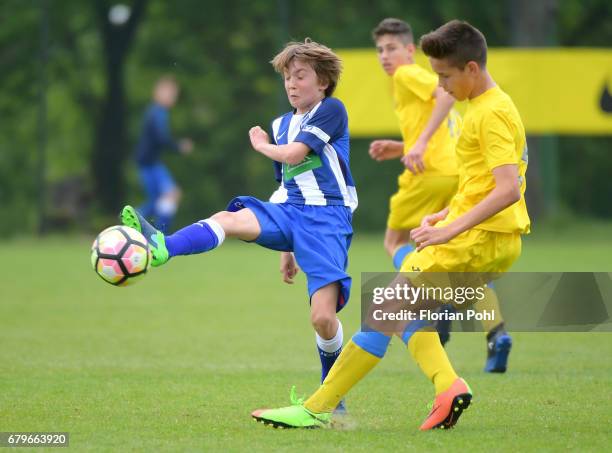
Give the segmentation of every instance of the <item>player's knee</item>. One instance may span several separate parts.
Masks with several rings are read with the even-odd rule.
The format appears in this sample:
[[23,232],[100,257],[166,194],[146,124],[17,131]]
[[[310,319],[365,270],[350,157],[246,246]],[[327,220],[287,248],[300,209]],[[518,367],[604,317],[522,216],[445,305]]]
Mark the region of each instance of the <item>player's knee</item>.
[[227,211],[221,211],[211,216],[211,218],[220,224],[226,231],[230,230],[234,227],[235,221],[235,213]]
[[311,312],[311,321],[312,325],[315,330],[322,338],[327,339],[333,338],[336,332],[337,328],[337,322],[336,313],[315,312]]

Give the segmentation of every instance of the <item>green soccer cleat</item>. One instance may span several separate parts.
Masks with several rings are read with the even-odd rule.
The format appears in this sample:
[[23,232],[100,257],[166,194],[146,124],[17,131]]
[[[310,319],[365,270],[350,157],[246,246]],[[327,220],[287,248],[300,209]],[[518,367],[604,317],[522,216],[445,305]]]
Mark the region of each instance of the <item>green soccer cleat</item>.
[[155,267],[161,266],[169,260],[169,253],[165,244],[165,237],[163,233],[155,228],[130,205],[126,205],[122,210],[120,214],[121,221],[124,225],[135,229],[144,235],[148,242],[152,257],[151,265]]
[[310,429],[326,427],[330,426],[332,413],[314,413],[305,408],[303,404],[303,398],[298,399],[295,395],[295,387],[292,387],[290,397],[292,405],[290,406],[277,409],[259,409],[252,412],[251,416],[257,421],[278,428],[305,428]]

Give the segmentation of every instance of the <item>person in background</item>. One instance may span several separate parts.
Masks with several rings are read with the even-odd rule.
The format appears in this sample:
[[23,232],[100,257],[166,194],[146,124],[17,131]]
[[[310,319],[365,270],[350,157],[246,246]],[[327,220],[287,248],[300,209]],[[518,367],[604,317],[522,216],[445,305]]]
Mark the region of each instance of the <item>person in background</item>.
[[140,180],[146,196],[145,202],[138,208],[144,217],[152,219],[158,228],[163,231],[167,231],[177,211],[182,194],[167,168],[161,161],[161,155],[164,149],[183,154],[190,154],[193,149],[193,142],[186,138],[177,141],[173,137],[170,130],[170,124],[169,111],[176,103],[179,93],[179,86],[176,80],[170,76],[164,76],[157,81],[153,90],[153,100],[145,112],[140,135],[136,150],[136,159]]

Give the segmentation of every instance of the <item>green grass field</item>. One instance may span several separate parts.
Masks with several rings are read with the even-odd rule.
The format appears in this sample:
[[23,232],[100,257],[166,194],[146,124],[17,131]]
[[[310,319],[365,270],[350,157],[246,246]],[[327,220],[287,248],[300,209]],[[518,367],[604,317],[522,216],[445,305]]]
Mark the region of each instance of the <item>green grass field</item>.
[[[612,407],[612,336],[608,333],[517,333],[507,375],[486,375],[481,371],[486,351],[482,333],[455,334],[447,347],[452,361],[476,392],[473,404],[453,431],[420,433],[418,429],[433,396],[431,386],[419,372],[401,343],[394,341],[385,360],[347,398],[353,426],[345,430],[273,430],[251,420],[248,413],[258,407],[287,405],[290,386],[296,384],[299,392],[311,393],[318,385],[319,365],[308,315],[303,275],[293,287],[280,283],[277,254],[249,245],[230,242],[211,254],[177,259],[165,268],[152,270],[145,280],[132,288],[118,289],[105,284],[89,269],[89,238],[72,237],[0,242],[0,431],[70,431],[70,446],[78,451],[177,451],[270,451],[345,451],[431,449],[450,451],[553,450],[605,451],[609,448]],[[572,270],[611,271],[612,241],[608,239],[609,224],[535,234],[524,243],[524,254],[513,270],[567,271]],[[355,235],[350,272],[355,276],[354,300],[342,314],[346,338],[359,327],[358,285],[360,272],[389,270],[379,237]]]

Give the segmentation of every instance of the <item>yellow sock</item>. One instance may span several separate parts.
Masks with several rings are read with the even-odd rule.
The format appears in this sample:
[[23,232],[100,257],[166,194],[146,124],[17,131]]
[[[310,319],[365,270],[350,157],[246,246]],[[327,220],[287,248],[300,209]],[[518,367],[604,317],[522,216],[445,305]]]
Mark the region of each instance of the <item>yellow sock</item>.
[[487,313],[494,313],[494,320],[481,320],[484,332],[486,335],[501,323],[503,322],[503,319],[497,296],[495,292],[492,288],[487,287],[485,290],[483,299],[474,304],[473,309],[480,313],[484,312],[486,310]]
[[368,373],[372,368],[378,364],[381,359],[367,352],[358,346],[352,340],[347,343],[324,381],[317,391],[304,403],[305,408],[315,413],[332,412],[336,407],[344,395]]
[[408,348],[412,356],[423,372],[434,384],[436,395],[448,390],[458,377],[451,364],[445,351],[440,342],[438,333],[434,331],[425,331],[421,330],[414,333],[408,342]]

